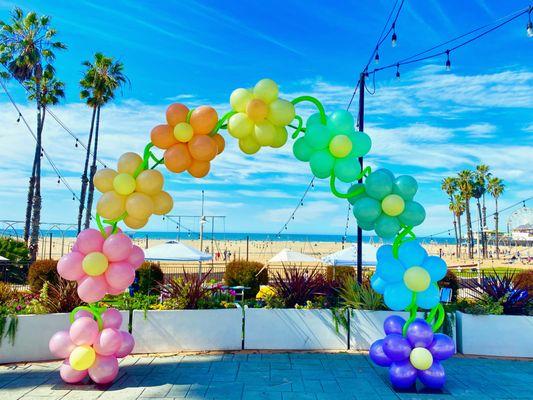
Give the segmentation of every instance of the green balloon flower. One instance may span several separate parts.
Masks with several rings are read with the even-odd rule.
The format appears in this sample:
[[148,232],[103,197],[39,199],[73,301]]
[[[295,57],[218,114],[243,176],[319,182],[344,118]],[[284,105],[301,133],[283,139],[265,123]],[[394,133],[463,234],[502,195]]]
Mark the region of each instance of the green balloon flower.
[[294,155],[299,161],[309,162],[313,174],[318,178],[327,178],[333,175],[343,182],[349,183],[357,180],[361,172],[358,158],[367,154],[371,146],[371,141],[368,135],[363,132],[355,132],[353,117],[349,112],[342,110],[336,110],[326,120],[326,124],[323,124],[319,113],[311,115],[307,121],[305,135],[296,140],[293,146]]
[[353,213],[357,220],[357,225],[364,230],[375,231],[378,236],[384,239],[389,239],[397,235],[403,226],[413,227],[421,224],[425,218],[425,210],[421,204],[413,200],[418,188],[416,180],[412,176],[404,175],[395,178],[392,172],[386,169],[380,169],[368,175],[363,184],[354,184],[347,193],[358,193],[348,199],[353,206]]

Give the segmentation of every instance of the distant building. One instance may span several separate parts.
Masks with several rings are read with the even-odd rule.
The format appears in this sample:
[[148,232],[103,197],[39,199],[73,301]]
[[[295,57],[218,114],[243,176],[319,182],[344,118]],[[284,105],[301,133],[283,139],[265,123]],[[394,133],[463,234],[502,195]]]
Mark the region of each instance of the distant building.
[[528,223],[516,227],[512,229],[511,234],[511,236],[514,241],[523,242],[528,242],[533,243],[533,224],[529,223]]

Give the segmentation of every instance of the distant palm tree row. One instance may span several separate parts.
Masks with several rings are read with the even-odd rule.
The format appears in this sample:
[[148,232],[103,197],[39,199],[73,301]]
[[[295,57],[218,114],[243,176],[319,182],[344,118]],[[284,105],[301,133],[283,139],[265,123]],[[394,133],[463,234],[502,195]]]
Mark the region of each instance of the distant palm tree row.
[[[31,175],[29,181],[24,231],[24,239],[29,245],[32,261],[36,259],[37,254],[42,203],[41,196],[41,159],[43,155],[42,142],[46,112],[49,106],[58,104],[65,97],[64,83],[57,78],[54,66],[55,52],[68,49],[65,44],[56,40],[56,30],[51,27],[51,19],[47,16],[39,16],[34,12],[25,13],[18,7],[13,10],[10,22],[0,21],[0,62],[8,72],[0,71],[0,79],[14,78],[26,88],[28,100],[36,104],[36,142]],[[127,82],[122,63],[96,52],[93,62],[85,61],[81,64],[86,68],[80,83],[81,89],[80,96],[92,110],[92,115],[82,180],[78,224],[78,232],[81,228],[85,209],[84,227],[89,227],[94,190],[92,182],[96,169],[101,108],[114,98],[116,91]],[[89,165],[91,153],[93,158],[89,170]]]
[[472,225],[472,220],[471,199],[475,199],[477,207],[477,212],[478,216],[477,223],[477,229],[481,245],[481,254],[484,259],[488,257],[487,217],[486,212],[485,196],[488,192],[494,199],[495,203],[495,247],[496,257],[499,258],[499,225],[498,200],[504,190],[505,186],[502,180],[491,173],[488,166],[483,164],[476,166],[475,170],[466,169],[461,171],[455,176],[447,177],[442,180],[441,188],[448,195],[449,201],[449,208],[453,216],[453,222],[456,241],[456,253],[457,257],[461,257],[461,245],[463,241],[461,217],[465,214],[467,231],[466,234],[467,254],[468,258],[474,258],[474,241]]

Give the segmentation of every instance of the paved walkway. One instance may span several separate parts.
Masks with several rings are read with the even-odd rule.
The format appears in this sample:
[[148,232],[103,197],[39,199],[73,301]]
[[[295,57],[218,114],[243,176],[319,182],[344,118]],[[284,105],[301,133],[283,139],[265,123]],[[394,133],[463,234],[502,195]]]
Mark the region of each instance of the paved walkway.
[[310,353],[246,354],[233,354],[176,356],[156,358],[152,357],[128,357],[122,361],[120,376],[114,384],[108,387],[96,387],[92,385],[67,385],[61,382],[57,369],[60,363],[37,363],[19,366],[0,366],[0,400],[23,399],[111,399],[115,400],[151,398],[253,400],[269,399],[278,400],[297,400],[420,399],[426,400],[441,399],[533,399],[533,362],[488,359],[454,358],[445,362],[448,378],[445,394],[417,394],[395,393],[387,383],[386,369],[372,366],[367,356],[347,353]]

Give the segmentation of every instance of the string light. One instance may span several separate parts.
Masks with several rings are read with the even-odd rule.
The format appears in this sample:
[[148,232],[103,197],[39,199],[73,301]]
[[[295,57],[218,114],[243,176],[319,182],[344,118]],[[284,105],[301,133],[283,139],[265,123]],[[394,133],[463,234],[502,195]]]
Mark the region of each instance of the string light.
[[533,7],[531,6],[529,7],[528,18],[528,22],[526,28],[526,32],[528,37],[533,37],[533,24],[531,20],[531,14],[533,10]]
[[400,78],[399,64],[397,64],[396,67],[396,79],[399,80]]
[[376,47],[374,59],[375,64],[379,64],[380,56],[379,57],[378,47]]
[[392,29],[393,31],[391,39],[391,43],[392,47],[396,47],[397,45],[397,35],[395,29],[395,21],[392,25]]
[[450,52],[450,50],[446,50],[446,54],[447,58],[445,65],[445,69],[448,71],[452,70],[451,69]]

